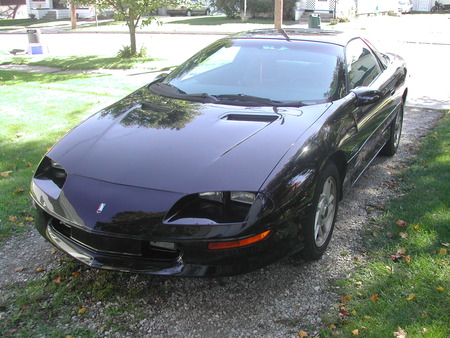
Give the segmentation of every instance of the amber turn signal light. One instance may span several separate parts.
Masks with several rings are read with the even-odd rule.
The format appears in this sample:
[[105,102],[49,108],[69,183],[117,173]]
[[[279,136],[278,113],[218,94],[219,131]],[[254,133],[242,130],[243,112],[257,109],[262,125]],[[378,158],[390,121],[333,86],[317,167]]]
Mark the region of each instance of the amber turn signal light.
[[236,248],[250,245],[258,242],[263,240],[269,236],[272,231],[273,230],[268,230],[258,235],[257,235],[243,239],[234,241],[218,242],[212,242],[208,244],[208,249],[213,250],[218,250]]

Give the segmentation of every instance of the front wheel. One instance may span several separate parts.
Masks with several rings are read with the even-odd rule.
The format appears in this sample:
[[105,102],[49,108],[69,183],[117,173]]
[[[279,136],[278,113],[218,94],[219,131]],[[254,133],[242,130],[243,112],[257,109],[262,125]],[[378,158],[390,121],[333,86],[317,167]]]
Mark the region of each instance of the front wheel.
[[390,129],[390,136],[387,142],[381,150],[381,154],[387,156],[392,156],[396,154],[400,141],[402,129],[403,121],[403,104],[402,104],[399,111],[396,116],[395,120],[392,123]]
[[326,250],[331,239],[333,231],[338,208],[339,191],[340,189],[338,170],[334,164],[328,164],[325,168],[319,175],[317,180],[313,202],[304,227],[304,248],[302,252],[303,259],[312,260],[320,259]]

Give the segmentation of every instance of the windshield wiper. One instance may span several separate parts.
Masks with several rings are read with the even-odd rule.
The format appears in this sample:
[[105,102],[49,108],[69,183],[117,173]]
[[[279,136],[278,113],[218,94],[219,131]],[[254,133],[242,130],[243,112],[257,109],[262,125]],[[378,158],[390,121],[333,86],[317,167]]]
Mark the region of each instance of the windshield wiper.
[[260,97],[243,94],[225,94],[223,95],[217,95],[215,96],[220,102],[227,101],[245,102],[250,103],[253,105],[258,105],[260,104],[269,106],[284,107],[298,107],[306,105],[300,101],[278,101],[267,98]]
[[218,103],[219,101],[219,99],[215,96],[205,93],[196,93],[194,94],[186,94],[185,97],[187,99],[191,99],[197,101],[197,100],[203,103]]

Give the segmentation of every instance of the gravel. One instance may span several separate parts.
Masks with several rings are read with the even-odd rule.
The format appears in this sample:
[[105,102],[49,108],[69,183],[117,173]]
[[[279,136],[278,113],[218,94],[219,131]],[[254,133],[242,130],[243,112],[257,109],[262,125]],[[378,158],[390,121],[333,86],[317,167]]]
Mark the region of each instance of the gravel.
[[[343,295],[333,281],[344,278],[350,274],[354,266],[355,256],[360,256],[366,245],[362,238],[371,221],[379,215],[381,206],[398,193],[392,188],[394,180],[392,172],[414,154],[412,150],[420,138],[442,115],[441,111],[407,107],[401,144],[397,155],[391,158],[379,156],[341,202],[335,231],[329,249],[321,260],[313,262],[305,262],[294,256],[257,271],[240,276],[207,279],[185,278],[171,278],[102,272],[82,266],[80,282],[94,283],[99,275],[107,273],[117,291],[124,288],[137,290],[130,301],[130,294],[125,297],[119,292],[109,299],[93,302],[89,294],[80,292],[79,296],[86,304],[87,316],[74,315],[70,327],[82,327],[96,330],[100,336],[205,337],[219,336],[226,337],[295,337],[300,329],[307,331],[311,336],[321,328],[323,313],[332,309]],[[62,254],[53,250],[34,229],[28,229],[24,234],[9,238],[0,247],[0,264],[3,272],[0,276],[1,298],[14,296],[14,290],[5,286],[22,285],[28,281],[41,279],[60,265]],[[112,310],[126,306],[131,300],[134,304],[133,310],[112,316]],[[127,332],[115,333],[108,323],[108,319],[128,328]],[[55,320],[54,325],[63,330],[69,330],[69,326]],[[44,272],[36,273],[37,268],[44,268]]]

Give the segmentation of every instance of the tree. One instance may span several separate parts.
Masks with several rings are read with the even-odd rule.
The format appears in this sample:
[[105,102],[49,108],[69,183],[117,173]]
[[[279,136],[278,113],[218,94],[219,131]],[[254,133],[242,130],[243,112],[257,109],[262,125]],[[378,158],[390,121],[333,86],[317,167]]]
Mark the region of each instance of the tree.
[[76,29],[77,27],[77,23],[76,8],[77,4],[75,0],[70,0],[70,5],[71,21],[71,27],[72,29]]
[[177,0],[96,0],[94,3],[92,0],[88,2],[94,5],[98,8],[108,9],[109,8],[115,10],[115,19],[125,21],[128,27],[130,36],[130,50],[132,55],[137,54],[136,41],[136,28],[148,25],[155,19],[154,14],[160,8],[169,4],[177,3]]

